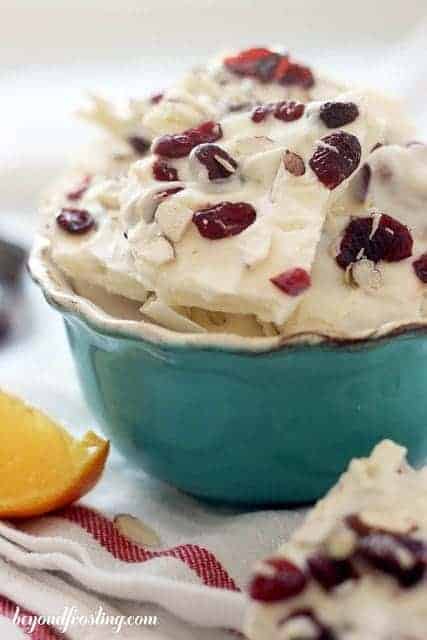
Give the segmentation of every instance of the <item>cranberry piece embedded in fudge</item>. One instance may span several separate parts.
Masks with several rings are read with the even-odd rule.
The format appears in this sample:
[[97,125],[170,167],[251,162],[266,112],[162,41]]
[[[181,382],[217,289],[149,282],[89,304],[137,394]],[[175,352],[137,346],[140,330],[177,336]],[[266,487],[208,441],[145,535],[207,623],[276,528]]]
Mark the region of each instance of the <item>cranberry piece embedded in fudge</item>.
[[305,269],[299,268],[295,268],[281,273],[271,279],[271,282],[277,287],[285,293],[292,296],[297,296],[306,290],[311,284],[311,280],[310,276]]
[[427,283],[427,252],[421,256],[417,260],[413,262],[413,267],[415,272],[417,276],[423,283]]
[[344,126],[353,122],[359,115],[359,110],[356,104],[351,102],[325,102],[320,108],[319,117],[328,128],[336,128]]
[[309,163],[310,166],[322,184],[329,189],[333,190],[354,172],[360,163],[361,155],[361,147],[357,137],[342,130],[322,138]]
[[211,240],[215,240],[237,235],[243,231],[255,221],[256,217],[256,212],[253,206],[247,203],[241,202],[223,202],[201,209],[195,212],[193,216],[193,222],[197,227],[199,232],[203,237]]
[[376,229],[374,227],[374,217],[354,218],[347,227],[340,245],[340,252],[336,258],[337,263],[343,270],[362,256],[376,263],[382,260],[389,262],[396,262],[412,256],[413,239],[408,228],[390,216],[383,214],[378,214],[381,216]]
[[255,75],[259,81],[266,83],[270,82],[274,79],[276,71],[281,61],[281,56],[276,53],[270,53],[270,55],[261,58],[255,65]]
[[258,123],[263,122],[272,111],[274,107],[268,103],[264,105],[259,105],[254,108],[251,115],[252,122]]
[[263,602],[275,602],[288,599],[298,595],[306,588],[307,579],[303,571],[294,564],[284,558],[269,558],[264,562],[265,566],[265,572],[260,572],[256,573],[251,582],[249,588],[249,592],[252,599]]
[[357,575],[350,561],[346,559],[336,559],[319,554],[308,558],[307,562],[311,576],[326,590],[328,591],[348,580],[355,579]]
[[169,158],[179,158],[186,157],[191,151],[195,147],[200,144],[214,142],[222,137],[222,130],[220,124],[212,121],[208,121],[195,128],[189,129],[181,133],[175,134],[167,134],[160,137],[154,142],[153,148],[153,152],[161,156]]
[[305,109],[305,105],[301,103],[293,101],[283,101],[275,104],[274,109],[274,117],[285,122],[289,122],[297,120],[303,116]]
[[315,83],[314,77],[310,68],[295,62],[291,60],[287,54],[280,54],[263,47],[258,47],[245,50],[236,55],[225,58],[223,64],[228,70],[237,75],[245,77],[251,77],[265,83],[274,81],[284,85],[295,85],[300,86],[305,89],[311,88]]
[[153,167],[153,174],[156,180],[161,181],[178,181],[178,173],[176,168],[169,165],[165,162],[159,159],[154,162]]
[[286,70],[278,79],[279,83],[283,85],[295,85],[300,86],[305,89],[308,89],[314,86],[315,82],[313,74],[310,68],[291,61],[289,61]]
[[209,180],[214,181],[228,178],[234,174],[238,165],[236,161],[223,149],[217,145],[213,144],[202,144],[194,149],[194,156],[207,170]]
[[373,533],[360,539],[357,548],[357,555],[369,564],[379,570],[394,577],[402,587],[411,587],[418,583],[423,577],[426,571],[426,565],[424,561],[418,557],[417,549],[411,548],[410,539],[406,541],[405,537],[382,533]]
[[255,47],[243,51],[236,55],[225,58],[223,63],[226,68],[237,75],[249,77],[259,77],[265,81],[272,79],[276,68],[280,61],[280,56],[274,53],[268,49],[263,47]]
[[91,214],[87,210],[71,208],[63,208],[56,218],[57,225],[65,231],[72,234],[82,234],[89,231],[95,227],[95,221]]

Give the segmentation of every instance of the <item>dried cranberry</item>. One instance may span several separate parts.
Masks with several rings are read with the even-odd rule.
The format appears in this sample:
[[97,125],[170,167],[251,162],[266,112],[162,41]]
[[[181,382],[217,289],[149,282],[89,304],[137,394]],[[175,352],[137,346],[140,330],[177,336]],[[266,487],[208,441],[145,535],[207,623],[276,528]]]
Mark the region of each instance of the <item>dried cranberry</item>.
[[282,55],[279,63],[275,71],[275,80],[279,82],[281,78],[284,77],[289,68],[290,64],[290,60],[288,55]]
[[256,123],[259,123],[265,120],[267,117],[272,111],[272,105],[266,104],[262,105],[260,105],[254,108],[252,112],[251,117],[252,121]]
[[366,247],[369,247],[373,221],[371,217],[357,218],[349,223],[346,229],[340,245],[340,251],[336,258],[337,263],[341,268],[345,269],[359,257],[361,250],[365,253]]
[[209,180],[213,181],[227,178],[234,174],[238,164],[224,149],[214,144],[203,144],[195,148],[194,153],[195,158],[207,169]]
[[407,258],[412,255],[413,241],[412,235],[407,227],[388,215],[382,215],[379,227],[371,241],[374,251],[374,256],[383,254],[381,259],[388,262],[396,262]]
[[187,156],[195,146],[200,144],[214,142],[222,137],[222,130],[220,125],[212,121],[207,121],[196,128],[190,129],[178,134],[167,134],[158,138],[154,143],[153,148],[153,152],[168,158],[181,158]]
[[269,114],[273,113],[275,118],[286,122],[290,122],[299,119],[303,114],[305,110],[305,105],[294,101],[283,101],[275,103],[267,104],[257,106],[253,111],[251,117],[254,122],[257,123],[264,121]]
[[331,190],[335,189],[339,184],[353,173],[360,163],[361,155],[361,147],[359,141],[356,136],[343,131],[339,131],[323,138],[314,153],[309,164],[313,171],[324,186]]
[[91,230],[95,225],[95,221],[91,214],[85,209],[63,208],[56,218],[56,222],[61,228],[69,233],[76,234],[82,234]]
[[379,530],[363,522],[359,515],[355,514],[351,514],[346,517],[345,521],[348,527],[358,535],[362,537]]
[[412,256],[413,239],[408,228],[390,216],[382,214],[376,229],[372,236],[374,222],[372,217],[356,218],[351,221],[347,227],[340,245],[340,252],[336,259],[337,263],[341,268],[345,269],[362,256],[376,263],[382,260],[389,262],[396,262]]
[[310,640],[336,640],[336,637],[330,628],[321,623],[311,608],[302,608],[293,611],[291,614],[279,620],[278,625],[281,629],[286,625],[297,618],[305,618],[310,622],[315,630],[316,636],[310,635]]
[[162,136],[154,143],[153,152],[157,153],[162,156],[173,159],[188,156],[194,146],[190,136],[185,133],[182,134],[167,134]]
[[89,186],[91,181],[91,175],[87,175],[82,178],[79,184],[74,187],[71,191],[66,194],[67,199],[72,201],[76,201],[80,199],[84,194],[87,190]]
[[165,162],[161,160],[156,160],[153,165],[153,174],[156,180],[161,181],[178,181],[178,174],[177,169],[169,165]]
[[272,53],[269,55],[261,58],[255,65],[255,77],[262,82],[268,82],[272,81],[275,75],[276,70],[281,60],[281,56],[276,53]]
[[139,155],[143,155],[149,150],[150,146],[150,141],[140,136],[132,136],[128,138],[128,142],[134,151]]
[[417,276],[423,283],[427,283],[427,252],[421,256],[417,260],[413,262],[413,267],[415,272]]
[[281,290],[287,294],[293,296],[297,296],[307,289],[311,284],[311,279],[307,271],[301,268],[295,268],[284,272],[272,278],[271,277],[271,282]]
[[198,126],[197,128],[191,129],[186,132],[192,139],[195,146],[199,144],[208,143],[214,142],[221,138],[223,134],[220,124],[212,121],[207,121]]
[[424,541],[404,535],[398,535],[399,542],[413,553],[415,557],[418,562],[422,562],[427,569],[427,545]]
[[309,67],[301,65],[290,60],[288,55],[279,54],[271,51],[266,48],[261,47],[259,48],[253,48],[243,51],[237,55],[229,57],[224,60],[224,66],[230,71],[240,76],[257,78],[260,82],[267,82],[276,81],[284,85],[298,85],[306,89],[311,88],[314,84],[314,77]]
[[200,233],[203,237],[211,240],[221,239],[239,234],[252,224],[256,218],[256,212],[252,205],[242,202],[233,203],[231,202],[221,202],[221,203],[201,209],[195,212],[193,216],[193,221]]
[[275,602],[291,598],[300,594],[306,588],[307,579],[303,571],[289,561],[284,558],[270,558],[265,561],[266,567],[266,573],[257,573],[253,578],[249,587],[249,592],[252,599],[257,601],[266,602]]
[[304,175],[306,170],[304,160],[299,155],[294,153],[287,150],[283,157],[283,163],[286,170],[293,175],[297,177]]
[[241,52],[238,55],[225,58],[223,62],[225,67],[232,72],[238,75],[245,76],[257,76],[257,68],[262,62],[271,58],[272,53],[269,49],[261,47],[247,49]]
[[328,128],[337,128],[353,122],[359,115],[359,110],[356,104],[351,102],[325,102],[320,108],[320,118]]
[[390,533],[380,529],[364,524],[357,515],[346,518],[347,522],[360,536],[354,557],[360,558],[376,569],[395,578],[402,587],[409,588],[418,583],[425,576],[427,563],[427,549],[423,542],[402,535]]
[[418,559],[416,555],[405,543],[403,538],[382,533],[374,533],[362,538],[358,543],[357,552],[358,556],[377,569],[382,572],[392,576],[398,581],[401,586],[410,587],[418,583],[424,576],[426,567],[424,562]]
[[313,74],[310,68],[294,62],[289,61],[285,72],[278,79],[279,83],[283,85],[297,85],[307,89],[312,88],[315,82]]
[[150,101],[153,104],[157,104],[163,99],[164,95],[163,93],[158,93],[151,96]]
[[316,555],[308,559],[307,563],[312,576],[324,589],[328,591],[348,580],[358,577],[349,560],[343,560],[333,559],[320,555]]
[[284,101],[276,103],[274,110],[274,118],[287,122],[295,121],[303,116],[305,109],[305,105],[294,101]]

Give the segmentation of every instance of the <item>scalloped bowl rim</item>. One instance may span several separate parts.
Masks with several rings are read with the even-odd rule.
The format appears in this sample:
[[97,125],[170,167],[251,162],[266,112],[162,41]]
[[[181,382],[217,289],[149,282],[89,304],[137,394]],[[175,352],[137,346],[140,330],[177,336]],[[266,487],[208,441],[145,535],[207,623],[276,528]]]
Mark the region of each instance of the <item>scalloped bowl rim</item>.
[[124,338],[139,339],[160,345],[174,347],[185,347],[254,353],[259,353],[279,350],[286,347],[324,345],[339,347],[358,344],[362,346],[370,347],[381,339],[394,337],[412,331],[418,331],[426,328],[427,323],[387,323],[379,329],[361,332],[351,338],[317,333],[300,333],[292,336],[256,337],[244,337],[232,334],[214,333],[187,333],[171,330],[143,320],[121,320],[110,315],[88,299],[74,292],[63,273],[53,263],[50,257],[50,244],[48,238],[38,235],[35,239],[28,263],[29,272],[34,282],[39,285],[47,301],[61,311],[78,317],[85,323],[102,334],[120,336]]

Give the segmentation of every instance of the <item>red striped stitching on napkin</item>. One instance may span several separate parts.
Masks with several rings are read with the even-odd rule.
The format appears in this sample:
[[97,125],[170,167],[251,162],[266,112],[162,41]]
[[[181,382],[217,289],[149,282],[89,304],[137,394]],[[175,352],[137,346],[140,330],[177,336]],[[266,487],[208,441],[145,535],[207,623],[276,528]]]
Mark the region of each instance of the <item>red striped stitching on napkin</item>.
[[[217,588],[223,588],[238,591],[239,589],[232,578],[213,554],[205,548],[192,544],[186,544],[159,551],[151,551],[130,541],[119,533],[111,521],[99,513],[90,509],[79,505],[69,507],[55,514],[82,527],[87,532],[117,559],[131,563],[138,563],[161,557],[173,557],[183,562],[199,576],[206,585]],[[28,635],[32,640],[59,640],[60,636],[50,626],[43,626],[36,629],[33,633]],[[16,605],[6,598],[0,595],[0,614],[12,620],[16,610]],[[22,615],[33,615],[23,610],[22,610]]]
[[[25,635],[32,640],[61,640],[62,636],[58,635],[52,627],[46,626],[39,626],[31,633],[26,633]],[[13,620],[17,609],[17,605],[8,599],[0,595],[0,615]],[[20,613],[21,616],[31,616],[35,615],[21,608]],[[24,631],[26,629],[21,625],[16,625]]]
[[131,563],[137,563],[160,557],[173,557],[182,561],[198,575],[207,586],[238,591],[238,587],[232,578],[213,554],[205,548],[192,544],[186,544],[159,551],[152,551],[137,545],[121,535],[110,521],[101,514],[82,506],[71,506],[61,511],[59,515],[81,526],[117,559]]

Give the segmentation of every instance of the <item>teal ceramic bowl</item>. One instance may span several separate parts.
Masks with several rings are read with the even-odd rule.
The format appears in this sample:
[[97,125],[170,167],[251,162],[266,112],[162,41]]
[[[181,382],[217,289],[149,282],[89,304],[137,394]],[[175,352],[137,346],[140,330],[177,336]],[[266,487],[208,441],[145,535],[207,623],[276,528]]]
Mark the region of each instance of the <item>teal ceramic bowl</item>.
[[411,461],[416,464],[425,460],[427,453],[427,341],[422,330],[408,329],[399,335],[344,344],[282,344],[276,339],[247,339],[220,336],[179,334],[144,323],[115,320],[86,300],[74,294],[60,276],[49,267],[45,248],[37,246],[29,263],[33,277],[41,286],[48,301],[61,311],[84,394],[88,404],[104,432],[128,459],[154,476],[190,494],[207,500],[254,506],[311,502],[322,495],[337,479],[351,458],[366,455],[377,442],[384,438],[390,438],[408,447]]

